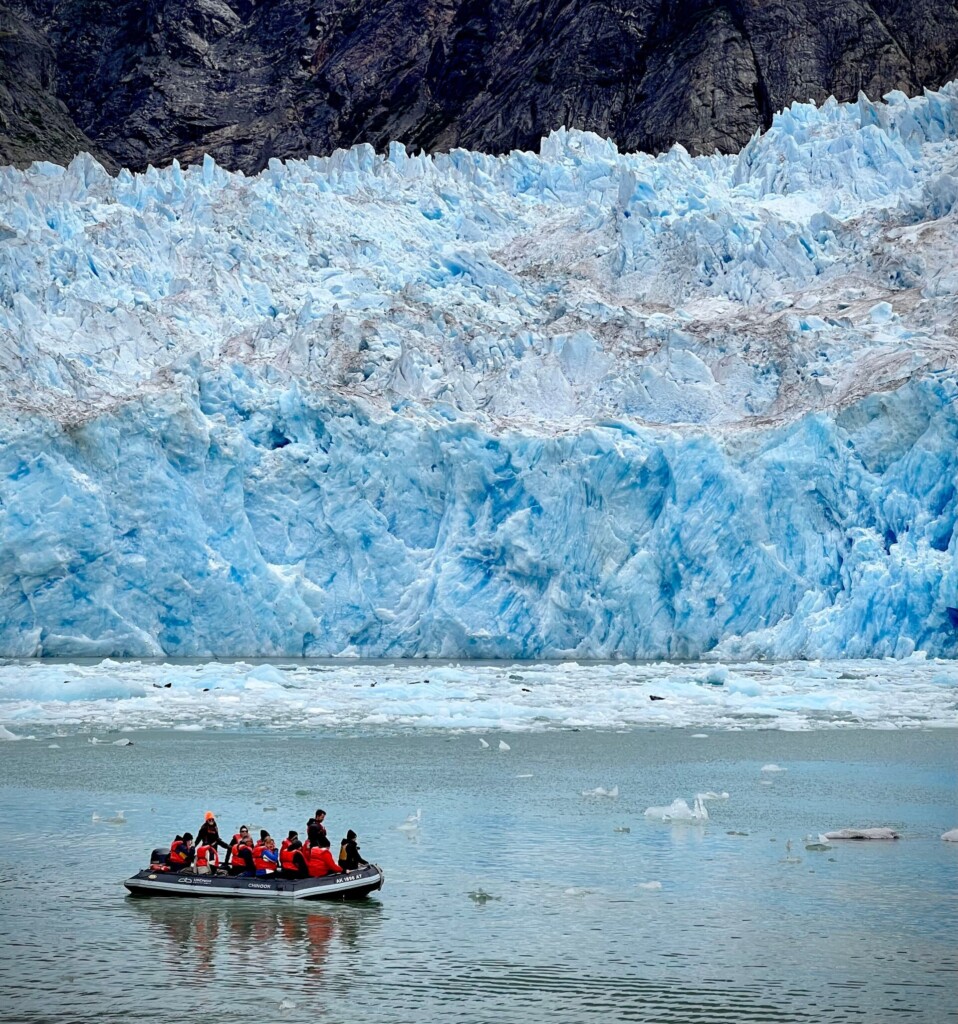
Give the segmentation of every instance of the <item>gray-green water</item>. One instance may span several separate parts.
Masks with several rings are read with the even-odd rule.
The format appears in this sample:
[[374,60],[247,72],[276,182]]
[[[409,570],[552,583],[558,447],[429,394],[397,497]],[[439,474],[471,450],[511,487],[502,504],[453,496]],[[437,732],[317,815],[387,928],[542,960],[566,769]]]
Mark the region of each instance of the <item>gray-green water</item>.
[[[769,733],[715,733],[701,740],[684,730],[508,735],[511,751],[482,750],[475,735],[283,736],[260,734],[136,733],[134,747],[93,746],[83,737],[0,744],[2,775],[0,1019],[13,1022],[170,1021],[214,1014],[269,1020],[344,1022],[575,1022],[916,1021],[940,1024],[954,1018],[958,845],[940,841],[940,833],[958,825],[958,759],[954,731]],[[206,809],[216,810],[224,832],[246,821],[279,835],[302,824],[317,805],[327,808],[333,839],[355,827],[365,854],[385,867],[383,893],[360,905],[272,906],[132,900],[119,884],[176,831],[196,830]],[[643,819],[644,808],[709,789],[729,792],[704,826],[665,825]],[[863,825],[893,825],[904,833],[895,843],[845,843],[820,853],[803,849],[806,832]],[[616,785],[619,799],[584,797],[581,791]],[[418,830],[397,829],[417,807],[423,810]],[[93,822],[124,810],[127,824]],[[761,772],[772,761],[787,771]]]

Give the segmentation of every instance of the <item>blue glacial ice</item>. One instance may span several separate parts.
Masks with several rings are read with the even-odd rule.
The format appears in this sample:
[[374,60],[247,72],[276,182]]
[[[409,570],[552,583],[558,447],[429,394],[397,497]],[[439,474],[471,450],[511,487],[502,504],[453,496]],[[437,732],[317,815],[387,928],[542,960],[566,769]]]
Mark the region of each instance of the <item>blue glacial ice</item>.
[[608,140],[564,129],[543,140],[540,153],[411,155],[395,143],[384,156],[367,147],[271,166],[253,179],[205,163],[110,177],[92,158],[0,171],[0,647],[4,656],[331,655],[526,658],[796,658],[958,656],[958,85],[912,98],[791,106],[736,156],[620,154]]

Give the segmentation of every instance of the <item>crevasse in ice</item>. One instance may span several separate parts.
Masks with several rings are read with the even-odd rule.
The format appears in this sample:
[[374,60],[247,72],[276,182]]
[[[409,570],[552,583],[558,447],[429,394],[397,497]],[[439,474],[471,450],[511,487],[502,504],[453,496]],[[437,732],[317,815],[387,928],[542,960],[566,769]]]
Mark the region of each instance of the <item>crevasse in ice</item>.
[[304,161],[276,162],[253,179],[205,163],[110,177],[91,158],[0,171],[0,647],[3,655],[351,655],[481,657],[801,657],[958,655],[958,382],[955,323],[958,318],[958,86],[910,99],[893,92],[881,103],[792,105],[736,156],[628,155],[587,132],[556,131],[535,154],[409,156],[395,143],[384,157],[363,146]]

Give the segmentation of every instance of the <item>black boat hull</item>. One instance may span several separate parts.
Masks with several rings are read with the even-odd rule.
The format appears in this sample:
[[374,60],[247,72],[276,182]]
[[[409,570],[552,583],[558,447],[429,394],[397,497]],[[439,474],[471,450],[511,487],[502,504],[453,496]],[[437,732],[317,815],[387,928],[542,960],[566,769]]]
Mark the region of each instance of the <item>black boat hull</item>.
[[268,877],[238,877],[183,874],[145,869],[125,881],[124,885],[132,895],[139,897],[237,898],[281,900],[340,900],[362,898],[382,888],[385,876],[378,866],[372,864],[358,870],[328,875],[319,878],[291,879]]

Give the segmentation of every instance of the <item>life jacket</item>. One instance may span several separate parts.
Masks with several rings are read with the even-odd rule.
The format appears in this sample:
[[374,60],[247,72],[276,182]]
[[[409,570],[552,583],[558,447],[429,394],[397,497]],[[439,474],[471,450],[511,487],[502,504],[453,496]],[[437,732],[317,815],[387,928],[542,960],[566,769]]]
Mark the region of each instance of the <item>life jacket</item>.
[[207,867],[212,858],[212,867],[218,867],[219,863],[218,852],[216,846],[209,843],[204,843],[196,848],[195,867]]
[[296,851],[290,849],[288,841],[284,841],[279,852],[279,859],[280,865],[284,870],[295,871],[296,867],[294,859],[294,855]]
[[338,873],[342,870],[333,858],[331,851],[326,847],[307,844],[302,851],[306,860],[310,877],[322,877],[330,873]]
[[269,870],[273,868],[274,864],[263,857],[266,848],[264,843],[258,842],[254,847],[252,853],[254,867],[258,870]]
[[188,861],[188,846],[182,838],[177,837],[171,844],[168,856],[168,863],[173,866],[180,866],[185,865]]

